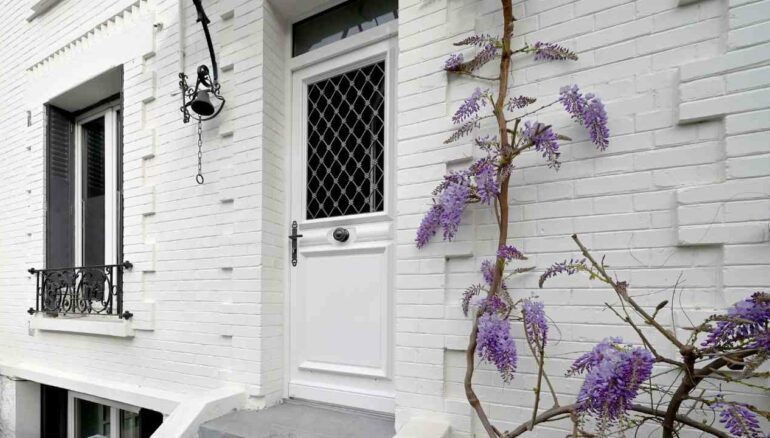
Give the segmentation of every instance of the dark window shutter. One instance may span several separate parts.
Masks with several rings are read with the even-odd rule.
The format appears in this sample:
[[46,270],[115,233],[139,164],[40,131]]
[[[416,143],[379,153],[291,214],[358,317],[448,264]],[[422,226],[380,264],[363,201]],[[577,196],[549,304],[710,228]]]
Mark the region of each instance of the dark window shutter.
[[47,206],[46,229],[46,268],[68,267],[74,265],[74,126],[71,114],[48,104],[47,109]]

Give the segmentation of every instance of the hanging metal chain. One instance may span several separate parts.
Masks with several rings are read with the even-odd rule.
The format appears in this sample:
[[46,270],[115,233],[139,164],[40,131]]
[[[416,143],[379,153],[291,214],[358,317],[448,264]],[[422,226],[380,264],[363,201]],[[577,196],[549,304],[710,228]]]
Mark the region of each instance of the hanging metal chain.
[[204,183],[204,178],[202,174],[202,146],[203,142],[202,137],[202,121],[200,117],[198,120],[197,135],[198,133],[198,172],[196,176],[196,181],[199,185]]

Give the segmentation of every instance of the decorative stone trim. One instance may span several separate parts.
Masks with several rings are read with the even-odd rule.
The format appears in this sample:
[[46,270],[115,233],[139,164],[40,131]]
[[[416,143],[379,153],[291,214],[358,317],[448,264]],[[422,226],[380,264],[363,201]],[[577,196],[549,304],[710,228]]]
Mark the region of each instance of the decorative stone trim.
[[413,418],[402,428],[398,432],[394,438],[449,438],[450,434],[450,426],[448,422],[440,418]]
[[43,14],[57,4],[61,2],[61,0],[39,0],[31,6],[33,12],[27,19],[28,22],[32,21],[35,18]]
[[129,338],[134,336],[131,320],[119,319],[113,316],[108,318],[99,316],[73,317],[68,317],[64,316],[54,317],[38,314],[30,318],[30,328],[43,331],[50,331],[97,335],[113,337]]
[[[114,32],[114,28],[123,23],[130,21],[146,8],[147,0],[137,0],[130,6],[122,10],[110,18],[90,29],[83,34],[36,62],[26,70],[33,71],[51,61],[59,55],[70,51],[77,48],[87,42],[99,37],[99,35]],[[62,0],[42,0],[38,3],[53,3],[45,9],[46,11],[55,4]],[[151,47],[143,56],[154,52],[154,47]]]

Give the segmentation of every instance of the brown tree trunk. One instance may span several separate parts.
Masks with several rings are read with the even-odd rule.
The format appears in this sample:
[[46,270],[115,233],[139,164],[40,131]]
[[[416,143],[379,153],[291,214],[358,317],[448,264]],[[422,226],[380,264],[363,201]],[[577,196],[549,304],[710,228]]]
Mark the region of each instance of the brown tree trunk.
[[[494,113],[497,121],[500,138],[500,147],[503,160],[511,158],[512,148],[508,138],[507,123],[504,112],[504,106],[507,98],[510,70],[510,60],[511,56],[510,43],[513,31],[513,25],[512,4],[511,0],[501,0],[502,4],[504,21],[504,30],[502,38],[502,49],[500,67],[500,79],[497,99],[494,108]],[[472,386],[472,380],[474,372],[478,330],[478,313],[473,324],[466,353],[466,372],[464,382],[466,397],[478,416],[485,430],[490,438],[498,438],[501,434],[490,422]],[[498,248],[507,243],[509,213],[508,194],[509,175],[506,171],[503,175],[500,194],[498,200],[500,207],[500,230],[498,242]],[[489,296],[497,294],[501,285],[504,268],[504,260],[498,257],[494,274],[494,280],[489,292]]]

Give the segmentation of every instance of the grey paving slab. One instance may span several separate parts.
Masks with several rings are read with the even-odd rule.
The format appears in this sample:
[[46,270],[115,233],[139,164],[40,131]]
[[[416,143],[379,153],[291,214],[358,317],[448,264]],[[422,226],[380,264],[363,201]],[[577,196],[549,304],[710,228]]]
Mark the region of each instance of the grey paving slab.
[[202,425],[199,431],[200,438],[356,438],[362,437],[371,438],[392,438],[395,434],[393,416],[382,414],[308,402],[290,400],[277,406],[257,411],[238,411],[213,420]]

